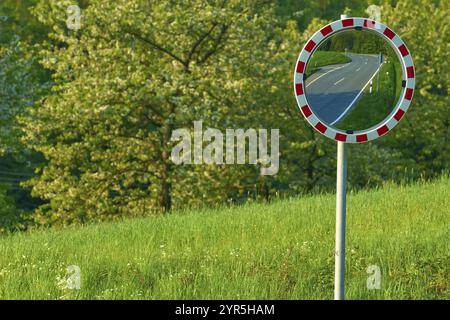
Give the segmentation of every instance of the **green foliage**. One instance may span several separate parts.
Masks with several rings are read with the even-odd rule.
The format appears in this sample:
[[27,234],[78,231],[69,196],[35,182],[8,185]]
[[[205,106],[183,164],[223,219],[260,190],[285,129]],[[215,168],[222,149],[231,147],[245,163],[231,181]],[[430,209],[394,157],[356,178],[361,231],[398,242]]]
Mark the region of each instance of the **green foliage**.
[[342,52],[346,50],[353,53],[372,54],[376,54],[381,53],[388,54],[392,52],[391,46],[375,33],[370,31],[358,31],[352,30],[342,32],[335,35],[321,44],[319,49],[322,50]]
[[309,24],[316,18],[321,18],[321,19],[334,21],[339,19],[341,14],[345,13],[351,16],[366,16],[365,9],[371,4],[378,1],[344,0],[311,0],[307,1],[289,0],[278,0],[277,14],[283,18],[283,21],[292,20],[296,21],[300,30],[304,30],[308,28]]
[[39,76],[36,70],[35,61],[27,51],[28,47],[17,40],[6,46],[0,46],[0,124],[1,128],[0,133],[0,156],[17,151],[18,143],[18,138],[20,134],[20,129],[17,123],[17,118],[25,113],[27,108],[33,105],[35,100],[39,94]]
[[[83,11],[82,28],[77,32],[66,29],[65,22],[64,2],[41,2],[36,10],[41,21],[53,27],[47,49],[42,51],[42,61],[45,67],[52,70],[55,83],[51,94],[25,123],[28,143],[34,150],[43,153],[48,162],[41,175],[30,182],[35,195],[49,201],[36,215],[37,222],[44,224],[82,222],[89,220],[113,219],[125,215],[142,215],[200,202],[204,204],[227,199],[227,186],[246,174],[235,168],[210,168],[174,167],[169,157],[172,144],[170,140],[173,129],[191,126],[193,120],[204,119],[205,125],[231,128],[251,113],[253,92],[262,90],[263,84],[255,86],[257,79],[261,79],[270,66],[267,62],[266,38],[272,28],[270,9],[239,1],[205,3],[199,0],[177,4],[165,1],[154,2],[125,0],[107,4],[102,1],[94,1]],[[233,191],[241,189],[238,183]],[[202,197],[207,190],[208,197]]]
[[396,7],[391,7],[386,0],[382,10],[387,24],[399,34],[406,43],[414,60],[416,77],[416,87],[411,108],[394,131],[379,142],[380,146],[393,150],[400,150],[405,163],[412,160],[414,166],[402,165],[405,170],[414,170],[416,176],[435,176],[447,169],[450,162],[450,130],[450,100],[448,95],[450,80],[447,74],[449,67],[448,51],[449,47],[447,40],[450,36],[450,30],[445,22],[450,8],[450,3],[446,1],[438,1],[432,2],[424,0],[399,1]]
[[25,116],[38,98],[45,92],[46,88],[44,73],[38,66],[32,55],[32,48],[17,39],[6,45],[0,45],[0,184],[4,185],[8,198],[13,202],[6,206],[0,219],[0,229],[7,229],[23,227],[26,222],[25,215],[19,213],[31,211],[42,202],[31,198],[29,189],[21,187],[20,183],[32,176],[34,167],[43,160],[36,154],[32,152],[20,142],[22,134],[19,118]]
[[[116,223],[96,224],[80,228],[22,233],[0,239],[0,299],[301,299],[332,299],[334,258],[334,214],[335,198],[332,194],[298,199],[289,199],[268,204],[257,204],[228,208],[208,209],[176,213],[170,216],[128,220]],[[450,179],[445,178],[427,184],[420,183],[410,186],[397,186],[389,184],[382,188],[348,195],[348,220],[346,274],[346,299],[450,299],[449,280],[448,224],[450,200]],[[66,287],[68,275],[65,269],[71,265],[80,266],[81,290],[71,290]],[[368,270],[369,265],[377,265],[381,272],[381,290],[367,290]]]
[[21,217],[21,211],[16,208],[14,199],[7,194],[7,190],[8,190],[7,186],[0,185],[0,234],[10,231],[21,229],[23,226],[23,221]]
[[2,0],[0,4],[0,17],[5,17],[0,20],[0,44],[9,44],[14,38],[18,38],[29,43],[37,43],[45,39],[48,30],[44,25],[40,24],[34,16],[30,13],[29,9],[39,1],[37,0]]

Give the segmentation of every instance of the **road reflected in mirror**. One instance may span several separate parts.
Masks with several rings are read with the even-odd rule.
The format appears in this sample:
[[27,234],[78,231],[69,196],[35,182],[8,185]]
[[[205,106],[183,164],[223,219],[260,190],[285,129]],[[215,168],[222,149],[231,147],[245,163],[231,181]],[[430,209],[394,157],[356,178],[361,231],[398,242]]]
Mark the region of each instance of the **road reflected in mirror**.
[[398,101],[402,88],[402,72],[400,60],[392,48],[386,40],[376,33],[363,30],[347,30],[334,35],[322,43],[314,52],[307,64],[306,70],[305,91],[308,103],[313,111],[324,123],[341,130],[350,131],[364,130],[377,125],[390,115]]

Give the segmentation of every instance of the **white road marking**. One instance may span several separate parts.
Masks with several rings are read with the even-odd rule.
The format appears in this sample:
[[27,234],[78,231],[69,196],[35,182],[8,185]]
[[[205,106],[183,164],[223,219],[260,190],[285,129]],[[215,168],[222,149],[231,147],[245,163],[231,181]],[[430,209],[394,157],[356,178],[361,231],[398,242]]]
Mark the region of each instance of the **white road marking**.
[[321,75],[306,85],[306,87],[310,86],[313,83],[322,77],[329,73],[342,68],[348,65],[347,63],[346,65],[334,68]]
[[356,101],[357,101],[359,97],[372,80],[375,76],[380,70],[383,64],[381,64],[368,81],[350,104],[338,118],[329,125],[333,125],[341,119],[342,119],[351,108]]
[[360,70],[361,69],[360,66],[357,70],[356,68],[356,72]]
[[333,84],[336,85],[345,79],[346,78],[343,78],[341,79],[335,83]]

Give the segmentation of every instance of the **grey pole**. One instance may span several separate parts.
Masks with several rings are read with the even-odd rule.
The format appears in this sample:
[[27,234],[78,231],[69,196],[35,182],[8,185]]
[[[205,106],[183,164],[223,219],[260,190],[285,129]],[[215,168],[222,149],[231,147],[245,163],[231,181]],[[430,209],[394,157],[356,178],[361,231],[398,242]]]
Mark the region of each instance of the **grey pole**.
[[335,281],[334,300],[344,300],[344,285],[345,263],[345,237],[346,215],[346,198],[347,176],[347,147],[346,143],[338,141],[337,146],[337,176],[336,209],[336,235],[335,242],[336,240],[335,255]]

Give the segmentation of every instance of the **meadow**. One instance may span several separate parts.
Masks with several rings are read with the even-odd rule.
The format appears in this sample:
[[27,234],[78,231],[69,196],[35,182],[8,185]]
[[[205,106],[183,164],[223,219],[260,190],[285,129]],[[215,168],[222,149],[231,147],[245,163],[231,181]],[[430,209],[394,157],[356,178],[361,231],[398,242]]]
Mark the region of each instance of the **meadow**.
[[[239,206],[176,212],[163,216],[134,219],[59,229],[37,230],[0,237],[0,299],[332,299],[333,294],[335,197],[331,193],[315,196],[278,200],[268,203],[256,203]],[[348,194],[348,207],[346,278],[346,299],[450,299],[449,209],[450,205],[450,179],[445,177],[432,182],[403,185],[386,184],[380,188]],[[381,270],[381,289],[372,291],[367,288],[368,268],[373,264]],[[66,267],[77,265],[81,272],[81,289],[68,289]]]

